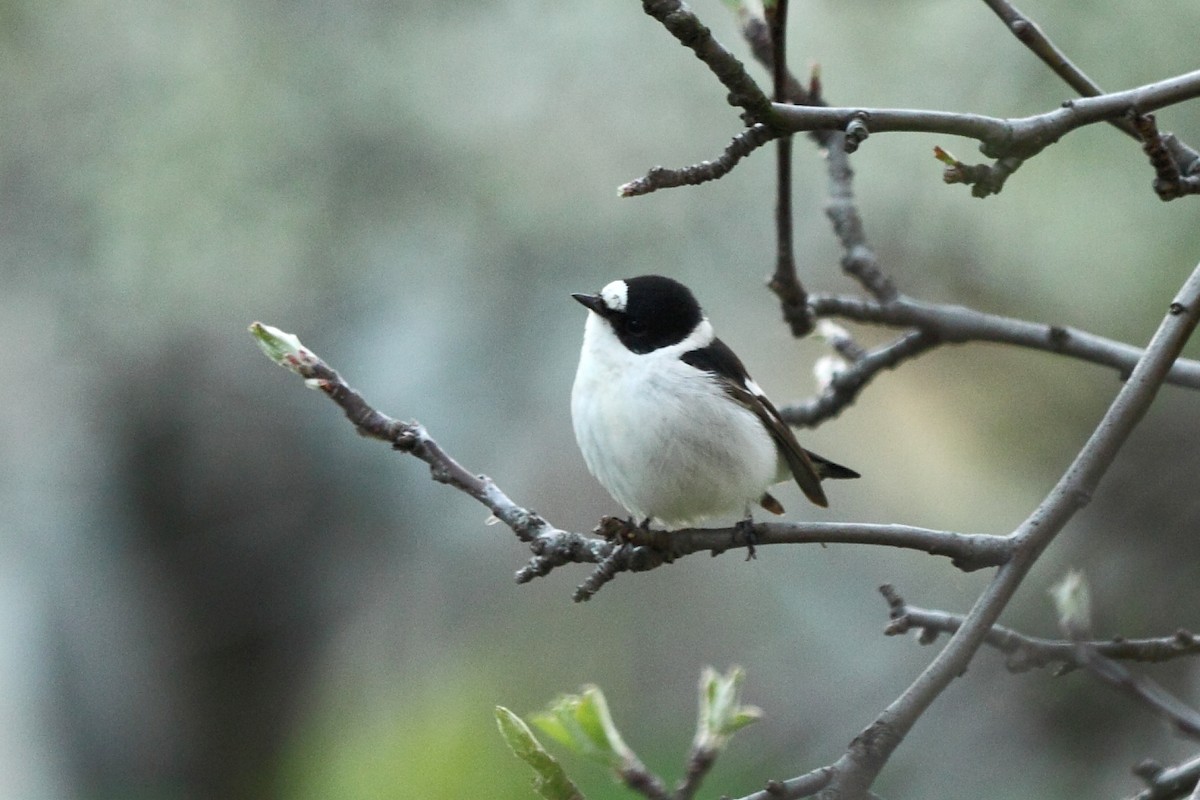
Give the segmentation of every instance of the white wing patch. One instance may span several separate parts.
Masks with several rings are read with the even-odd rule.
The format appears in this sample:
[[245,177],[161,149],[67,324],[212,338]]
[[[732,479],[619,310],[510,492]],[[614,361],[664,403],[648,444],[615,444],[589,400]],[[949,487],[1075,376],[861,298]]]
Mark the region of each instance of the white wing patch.
[[746,388],[755,396],[761,399],[765,399],[766,397],[765,393],[755,381],[747,376],[745,383]]

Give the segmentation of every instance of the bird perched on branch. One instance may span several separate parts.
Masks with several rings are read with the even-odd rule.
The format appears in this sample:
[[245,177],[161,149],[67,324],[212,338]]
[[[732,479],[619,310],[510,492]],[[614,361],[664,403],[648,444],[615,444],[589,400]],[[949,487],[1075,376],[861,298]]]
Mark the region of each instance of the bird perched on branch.
[[823,478],[857,478],[858,473],[805,450],[732,350],[717,337],[690,289],[671,278],[649,275],[610,282],[599,293],[571,295],[589,310],[578,368],[572,392],[572,416],[576,438],[590,472],[644,528],[654,521],[672,530],[716,516],[742,513],[743,525],[750,525],[750,506],[755,503],[776,514],[784,513],[781,504],[766,490],[773,485],[792,477],[809,500],[822,508],[828,503],[820,482]]

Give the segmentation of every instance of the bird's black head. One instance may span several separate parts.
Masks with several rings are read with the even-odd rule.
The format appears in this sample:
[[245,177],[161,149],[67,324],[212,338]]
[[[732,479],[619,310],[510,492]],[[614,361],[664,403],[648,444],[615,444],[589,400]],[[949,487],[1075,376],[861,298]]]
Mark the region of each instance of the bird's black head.
[[607,321],[626,348],[635,353],[643,354],[681,342],[693,332],[704,318],[701,308],[689,288],[672,279],[654,274],[610,282],[598,295],[574,294],[574,298]]

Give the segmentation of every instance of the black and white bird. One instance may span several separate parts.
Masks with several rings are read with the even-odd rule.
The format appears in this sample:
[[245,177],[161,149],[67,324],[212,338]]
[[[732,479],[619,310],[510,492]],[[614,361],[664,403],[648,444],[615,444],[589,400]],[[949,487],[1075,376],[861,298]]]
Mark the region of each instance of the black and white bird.
[[809,500],[823,508],[828,503],[820,482],[823,478],[856,478],[859,474],[803,449],[777,410],[749,375],[737,355],[717,337],[690,289],[670,278],[652,275],[612,281],[596,294],[571,295],[589,310],[571,399],[575,436],[590,472],[643,527],[654,521],[670,530],[693,525],[712,517],[739,514],[747,522],[754,502],[777,515],[785,510],[767,488],[792,477]]

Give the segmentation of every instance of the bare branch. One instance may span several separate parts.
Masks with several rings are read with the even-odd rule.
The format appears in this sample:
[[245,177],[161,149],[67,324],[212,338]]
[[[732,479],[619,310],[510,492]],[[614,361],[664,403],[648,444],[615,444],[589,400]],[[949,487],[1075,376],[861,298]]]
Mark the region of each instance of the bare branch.
[[[965,572],[1002,565],[1009,559],[1012,549],[1011,537],[943,531],[893,524],[811,522],[757,523],[751,528],[755,547],[786,544],[826,544],[837,543],[882,546],[916,550],[932,555],[950,558],[953,566]],[[615,543],[601,558],[597,567],[574,595],[575,601],[586,601],[620,573],[645,571],[701,551],[717,555],[730,550],[750,547],[742,528],[659,530],[645,529],[612,517],[606,517],[597,529],[607,541]]]
[[[1062,51],[1054,45],[1035,22],[1026,16],[1006,0],[984,0],[987,5],[1004,21],[1014,35],[1044,62],[1057,75],[1081,95],[1087,97],[1098,96],[1104,93],[1101,87],[1070,61]],[[1196,164],[1200,156],[1195,150],[1180,142],[1170,133],[1161,135],[1163,139],[1174,140],[1174,144],[1168,148],[1175,170],[1183,176],[1181,186],[1185,189],[1169,197],[1156,185],[1155,189],[1164,200],[1173,199],[1184,194],[1200,191],[1196,185],[1200,180],[1196,180]],[[1113,118],[1107,122],[1134,138],[1145,141],[1146,137],[1138,128],[1137,121],[1129,118]]]
[[627,571],[631,572],[644,571],[658,567],[669,560],[661,550],[625,544],[613,547],[583,583],[577,587],[572,597],[575,602],[585,602],[593,597],[602,587],[615,578],[617,574]]
[[800,776],[783,781],[777,780],[769,780],[764,789],[739,799],[741,800],[789,800],[815,795],[829,785],[837,773],[833,766],[825,766]]
[[[1081,95],[1087,97],[1103,95],[1103,89],[1067,58],[1065,54],[1051,42],[1038,25],[1006,0],[985,0],[986,4],[1005,22],[1011,32],[1061,78]],[[1169,132],[1160,138],[1175,140],[1174,145],[1166,149],[1175,175],[1175,180],[1163,181],[1160,167],[1155,165],[1159,175],[1154,184],[1155,192],[1165,201],[1200,192],[1200,178],[1189,166],[1200,160],[1200,154],[1175,139]],[[1146,135],[1141,131],[1135,119],[1124,117],[1108,119],[1108,123],[1134,138],[1146,142]],[[976,184],[975,194],[986,191],[987,187]]]
[[1131,697],[1171,723],[1179,732],[1194,739],[1200,738],[1200,713],[1183,703],[1146,676],[1136,675],[1123,665],[1101,653],[1088,642],[1078,642],[1076,659],[1089,673]]
[[835,374],[821,394],[804,402],[781,406],[779,410],[786,422],[795,426],[814,427],[828,419],[835,417],[855,402],[862,390],[882,371],[893,368],[936,347],[940,342],[936,334],[921,330],[908,333],[887,345],[868,352],[845,369]]
[[[792,198],[792,137],[781,137],[776,142],[777,157],[776,172],[776,265],[769,286],[779,299],[784,318],[795,337],[803,337],[812,331],[813,320],[808,310],[807,293],[798,275],[794,249]],[[766,11],[771,45],[770,50],[773,78],[773,97],[776,102],[789,102],[789,80],[791,76],[786,65],[786,33],[788,0],[777,0]]]
[[[1145,351],[1131,345],[1065,326],[1036,323],[987,313],[956,305],[925,303],[903,295],[888,303],[879,303],[859,297],[840,295],[812,294],[809,299],[814,314],[819,317],[833,317],[902,328],[917,328],[944,343],[959,343],[975,341],[1001,343],[1063,355],[1116,369],[1123,379],[1129,375]],[[1168,384],[1200,389],[1200,361],[1180,359],[1172,366],[1166,380]]]
[[[757,523],[753,526],[754,545],[759,546],[782,544],[813,544],[840,543],[885,546],[917,550],[933,555],[949,557],[954,566],[964,571],[999,566],[1007,561],[1011,553],[1010,538],[1003,536],[951,532],[893,524],[819,522]],[[625,536],[626,541],[667,553],[671,559],[699,552],[721,553],[729,549],[745,547],[747,543],[739,527],[720,529],[685,529],[667,532],[632,528]]]
[[[1085,74],[1048,38],[1037,24],[1006,0],[984,0],[985,4],[1004,21],[1014,36],[1040,59],[1057,75],[1083,97],[1103,95],[1103,90]],[[1113,119],[1110,123],[1136,139],[1137,135],[1128,119]]]
[[[1085,666],[1079,657],[1076,641],[1028,636],[1001,625],[993,625],[985,637],[985,643],[1008,656],[1006,666],[1010,671],[1021,672],[1058,664],[1057,675]],[[1085,642],[1093,651],[1107,658],[1129,661],[1158,663],[1185,656],[1200,655],[1200,638],[1188,631],[1181,629],[1172,635],[1155,638],[1129,639],[1117,636],[1112,639]],[[879,588],[888,603],[892,622],[884,629],[887,635],[900,635],[915,629],[921,631],[920,643],[929,645],[942,633],[952,634],[960,630],[964,617],[955,614],[912,606],[904,601],[891,585],[886,585]]]
[[715,40],[710,31],[681,0],[643,0],[643,10],[662,24],[679,42],[693,51],[699,59],[705,63],[713,73],[729,91],[728,100],[730,104],[745,109],[748,123],[766,121],[771,115],[771,101],[747,73],[739,60]]
[[714,161],[708,161],[678,169],[670,169],[659,166],[653,168],[644,176],[624,184],[617,189],[621,197],[641,196],[665,188],[672,188],[687,185],[697,185],[721,178],[733,169],[739,161],[760,147],[777,138],[779,134],[764,124],[755,124],[733,138],[723,153]]
[[598,562],[608,555],[613,546],[608,542],[557,529],[535,512],[516,504],[487,476],[473,474],[443,450],[420,423],[398,421],[376,410],[333,369],[291,335],[255,321],[249,329],[272,360],[304,378],[308,385],[321,391],[340,407],[360,435],[391,443],[394,449],[411,454],[428,464],[432,479],[458,489],[484,505],[536,554],[532,563],[517,574],[518,581],[523,582],[548,573],[555,567],[570,562]]
[[852,741],[847,752],[832,765],[835,773],[829,788],[848,798],[865,796],[890,756],[934,700],[965,669],[1036,560],[1078,510],[1087,503],[1120,448],[1149,407],[1200,317],[1200,268],[1199,264],[1180,290],[1143,355],[1084,447],[1053,489],[1011,536],[1017,546],[1009,560],[1002,565],[949,642],[915,681]]
[[980,151],[992,158],[1014,157],[1029,158],[1075,129],[1097,122],[1121,118],[1130,112],[1145,113],[1200,96],[1200,69],[1124,91],[1066,101],[1057,109],[1028,117],[1007,119],[979,115],[929,110],[810,107],[774,103],[774,124],[789,132],[797,132],[824,129],[846,130],[851,123],[861,122],[873,133],[902,131],[946,134],[974,139],[981,143]]
[[[845,253],[841,263],[844,271],[859,282],[872,296],[881,301],[892,300],[897,294],[897,289],[889,277],[882,272],[874,252],[867,242],[861,219],[854,201],[853,178],[843,131],[810,131],[814,139],[826,152],[829,180],[829,200],[825,209]],[[782,71],[777,64],[769,26],[764,20],[750,13],[744,3],[738,7],[743,33],[756,57],[775,77],[776,101],[794,104],[825,107],[816,70],[807,88],[783,65]],[[788,290],[788,280],[778,269],[770,287],[780,298],[785,319],[796,336],[803,336],[811,330],[812,322],[806,308],[802,313],[793,305],[797,295]],[[786,254],[781,252],[777,264],[783,264]]]
[[1151,761],[1143,761],[1133,771],[1147,783],[1149,787],[1128,800],[1171,800],[1193,796],[1193,792],[1200,786],[1200,756],[1177,766],[1166,768]]
[[[768,70],[774,73],[774,51],[771,34],[767,22],[760,16],[751,12],[745,3],[739,3],[736,9],[743,36],[748,43],[755,58]],[[776,100],[796,105],[815,106],[826,106],[827,104],[821,94],[816,70],[808,86],[800,82],[789,70],[785,70],[783,99]],[[832,131],[819,130],[808,133],[821,146],[828,146]]]
[[[620,187],[623,197],[717,179],[728,173],[742,157],[771,139],[802,131],[814,133],[824,145],[833,140],[826,132],[841,131],[840,149],[851,153],[870,133],[897,131],[940,133],[976,139],[982,152],[995,160],[991,165],[969,165],[959,161],[944,174],[947,182],[971,185],[974,196],[983,197],[1000,192],[1007,178],[1025,161],[1075,129],[1101,121],[1110,122],[1132,135],[1138,135],[1128,115],[1142,114],[1200,96],[1200,69],[1121,92],[1099,94],[1099,88],[1058,51],[1032,22],[1004,0],[990,0],[989,5],[1025,43],[1085,97],[1064,102],[1059,109],[1028,117],[1011,119],[942,111],[901,109],[832,108],[821,105],[795,105],[797,99],[812,100],[816,92],[806,92],[782,63],[775,65],[775,52],[783,49],[771,43],[771,25],[762,26],[742,8],[743,31],[757,57],[769,66],[776,78],[772,103],[746,72],[741,62],[715,40],[710,31],[680,0],[643,0],[643,8],[700,58],[729,90],[728,102],[743,109],[743,119],[752,126],[767,125],[766,138],[749,148],[736,140],[719,159],[675,170],[657,167],[644,177]],[[1155,189],[1164,201],[1200,191],[1200,155],[1176,140],[1168,151],[1180,176],[1176,181],[1156,180]],[[783,295],[786,317],[795,330],[805,330],[802,307]],[[781,152],[787,152],[791,145],[780,143]],[[786,248],[779,249],[779,258],[786,257]]]
[[843,249],[841,264],[843,271],[854,279],[879,302],[890,302],[900,294],[892,279],[881,268],[874,251],[867,241],[864,228],[854,199],[853,182],[853,172],[849,164],[849,154],[844,147],[839,146],[843,134],[836,134],[826,152],[829,181],[829,198],[826,205],[825,212]]

